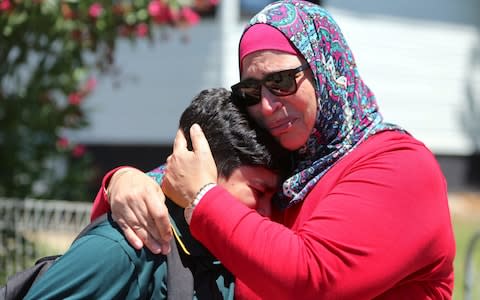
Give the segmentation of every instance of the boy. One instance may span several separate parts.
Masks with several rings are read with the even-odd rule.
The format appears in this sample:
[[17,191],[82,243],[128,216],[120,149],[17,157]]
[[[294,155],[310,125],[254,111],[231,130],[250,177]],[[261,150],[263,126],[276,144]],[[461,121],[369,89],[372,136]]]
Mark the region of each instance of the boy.
[[[166,256],[153,254],[146,248],[137,251],[129,245],[121,230],[109,215],[107,220],[91,230],[84,236],[72,244],[70,249],[33,285],[25,299],[62,299],[66,298],[99,299],[165,299],[169,296],[167,287],[168,271]],[[269,217],[271,199],[278,187],[283,170],[280,163],[287,155],[267,133],[253,128],[241,112],[232,104],[230,92],[224,89],[212,89],[203,91],[195,97],[180,118],[180,127],[187,136],[192,124],[198,123],[210,141],[211,150],[218,167],[219,183],[246,205]],[[176,247],[172,247],[172,251],[178,251],[182,265],[186,267],[193,278],[193,295],[198,299],[234,299],[234,278],[205,248],[191,237],[184,216],[183,209],[168,201],[167,202],[175,236]],[[160,168],[149,174],[160,182],[164,170]]]

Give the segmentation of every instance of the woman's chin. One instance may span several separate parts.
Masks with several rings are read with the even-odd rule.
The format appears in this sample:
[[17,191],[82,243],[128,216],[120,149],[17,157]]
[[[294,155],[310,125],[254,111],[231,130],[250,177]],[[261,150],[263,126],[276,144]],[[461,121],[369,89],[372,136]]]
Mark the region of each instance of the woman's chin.
[[301,138],[298,134],[296,135],[293,133],[286,133],[276,137],[279,143],[286,149],[290,151],[294,151],[300,149],[306,142],[306,140]]

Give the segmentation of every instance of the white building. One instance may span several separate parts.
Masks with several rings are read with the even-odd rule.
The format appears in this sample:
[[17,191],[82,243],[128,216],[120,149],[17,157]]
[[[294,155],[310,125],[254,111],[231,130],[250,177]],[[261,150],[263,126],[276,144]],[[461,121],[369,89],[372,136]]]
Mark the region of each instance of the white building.
[[[338,0],[322,2],[339,24],[356,58],[361,75],[377,96],[380,108],[386,120],[401,125],[422,141],[437,155],[451,187],[469,185],[475,181],[480,184],[480,2],[475,0],[450,1],[446,0],[394,1],[369,0],[365,1]],[[228,87],[238,81],[237,44],[246,19],[239,17],[237,0],[223,0],[214,19],[202,19],[201,24],[184,32],[172,30],[168,41],[159,41],[152,46],[142,42],[133,47],[127,42],[120,43],[116,55],[116,61],[122,72],[118,89],[113,87],[111,78],[99,78],[100,83],[93,96],[87,100],[92,124],[90,128],[72,137],[91,146],[93,150],[100,151],[97,160],[107,168],[124,163],[136,164],[141,168],[150,168],[163,161],[175,134],[179,116],[195,94],[204,88],[224,86]],[[121,149],[132,152],[135,156],[120,156]],[[186,35],[189,42],[181,42]],[[143,155],[150,151],[153,156]],[[112,159],[108,164],[106,157]]]

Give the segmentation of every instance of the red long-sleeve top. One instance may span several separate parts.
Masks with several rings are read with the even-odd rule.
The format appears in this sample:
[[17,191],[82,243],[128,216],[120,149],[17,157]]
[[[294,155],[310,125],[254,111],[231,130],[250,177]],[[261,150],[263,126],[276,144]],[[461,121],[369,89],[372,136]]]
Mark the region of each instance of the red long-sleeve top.
[[[446,184],[439,166],[431,152],[421,143],[407,135],[395,132],[384,132],[370,138],[340,161],[320,180],[304,201],[286,210],[280,224],[263,217],[240,203],[221,187],[215,187],[204,196],[194,211],[190,226],[193,236],[205,245],[237,278],[236,299],[247,299],[450,299],[453,289],[453,261],[455,253],[455,246],[448,205]],[[106,201],[101,191],[95,202],[94,211],[98,208],[97,204]]]

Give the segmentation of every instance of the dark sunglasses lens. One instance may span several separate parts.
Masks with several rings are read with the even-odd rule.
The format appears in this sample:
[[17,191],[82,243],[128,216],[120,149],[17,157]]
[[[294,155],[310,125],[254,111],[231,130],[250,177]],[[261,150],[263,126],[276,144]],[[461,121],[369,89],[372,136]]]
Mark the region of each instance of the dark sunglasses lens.
[[282,96],[289,95],[295,93],[296,89],[296,84],[295,77],[292,71],[288,70],[287,71],[283,71],[271,74],[264,80],[264,85],[274,94],[278,96]]
[[238,102],[243,105],[249,106],[254,105],[260,102],[260,98],[261,88],[260,82],[256,80],[247,80],[239,83],[233,86],[232,87],[232,91]]

